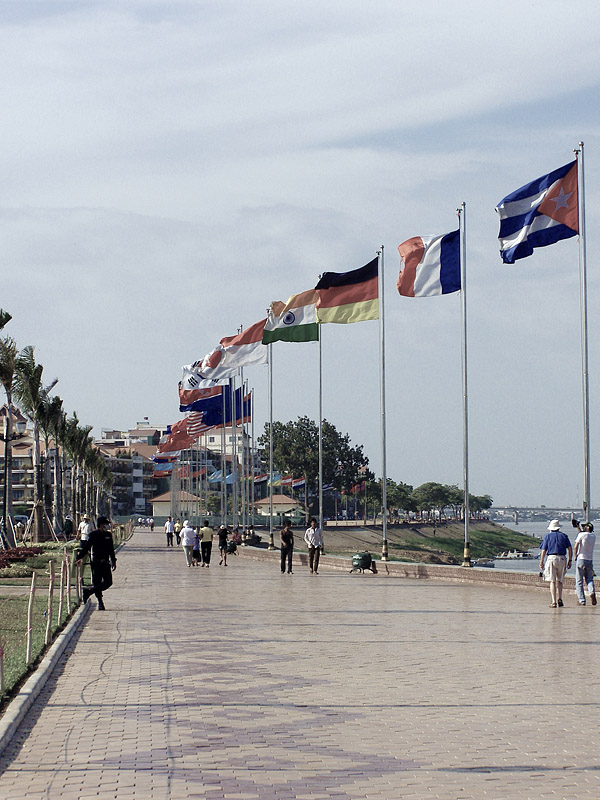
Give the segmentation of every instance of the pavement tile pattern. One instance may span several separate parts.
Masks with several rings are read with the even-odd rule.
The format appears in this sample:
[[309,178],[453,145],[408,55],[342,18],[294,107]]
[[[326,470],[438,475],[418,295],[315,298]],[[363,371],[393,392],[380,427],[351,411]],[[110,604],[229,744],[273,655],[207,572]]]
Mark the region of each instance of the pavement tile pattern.
[[600,618],[593,606],[579,607],[570,591],[564,609],[549,609],[546,594],[524,590],[326,571],[311,577],[306,567],[296,566],[293,575],[281,575],[278,565],[231,556],[228,567],[187,568],[182,550],[166,548],[163,534],[138,531],[120,553],[114,586],[105,596],[107,612],[94,611],[67,649],[35,705],[0,759],[0,800],[109,800],[358,800],[505,798],[600,798],[600,752],[598,734],[600,703]]

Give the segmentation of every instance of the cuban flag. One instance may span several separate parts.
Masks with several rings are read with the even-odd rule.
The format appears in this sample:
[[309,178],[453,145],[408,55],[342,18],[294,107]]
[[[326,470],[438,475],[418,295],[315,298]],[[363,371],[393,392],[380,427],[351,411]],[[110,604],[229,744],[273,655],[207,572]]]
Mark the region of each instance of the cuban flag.
[[398,248],[402,263],[397,284],[399,294],[408,297],[419,297],[439,295],[460,291],[461,287],[460,262],[460,232],[457,230],[450,233],[436,236],[414,237],[400,244]]
[[578,191],[577,160],[541,177],[510,194],[501,201],[496,209],[500,216],[500,229],[499,238],[501,246],[500,252],[504,263],[513,263],[518,259],[531,255],[535,247],[542,247],[577,235],[579,231],[578,218]]

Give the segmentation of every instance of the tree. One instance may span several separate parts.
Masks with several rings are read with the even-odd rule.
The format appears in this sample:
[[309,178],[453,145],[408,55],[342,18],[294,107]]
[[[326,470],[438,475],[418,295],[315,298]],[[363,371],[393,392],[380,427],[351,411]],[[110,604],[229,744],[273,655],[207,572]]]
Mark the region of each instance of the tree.
[[[316,493],[318,488],[318,424],[304,415],[295,421],[273,423],[273,461],[274,469],[280,472],[306,478],[307,492]],[[368,459],[363,452],[363,446],[351,446],[349,434],[341,434],[328,420],[323,420],[323,485],[332,484],[337,491],[344,490],[348,492],[361,476],[360,469],[368,467]],[[259,437],[258,443],[263,449],[263,458],[268,461],[269,447],[269,425],[265,424],[265,433]]]
[[470,511],[480,515],[484,511],[489,509],[492,505],[493,501],[490,495],[486,494],[486,495],[479,496],[469,495],[469,501]]
[[33,346],[27,346],[18,355],[16,363],[14,396],[22,411],[30,420],[33,426],[33,451],[32,464],[34,472],[34,516],[33,539],[36,543],[43,539],[43,530],[44,520],[41,499],[42,492],[41,479],[40,426],[40,421],[44,419],[44,405],[48,399],[50,393],[58,381],[54,379],[48,386],[44,386],[42,382],[43,365],[36,363]]
[[0,309],[0,330],[2,330],[6,325],[12,318],[12,317],[9,313],[2,309]]
[[416,509],[412,497],[413,487],[402,482],[397,483],[388,477],[387,482],[387,500],[388,508],[396,508],[406,512]]
[[412,498],[417,508],[421,513],[426,512],[428,517],[431,511],[438,510],[441,517],[444,510],[450,503],[450,498],[449,487],[443,485],[435,482],[426,482],[412,491]]
[[10,441],[12,437],[12,409],[14,382],[18,351],[15,340],[10,337],[0,338],[0,381],[5,391],[7,403],[7,409],[4,446],[5,469],[3,515],[3,523],[5,536],[10,546],[15,546],[16,542],[8,520],[11,512],[12,491],[11,482],[12,473],[11,464],[11,450]]
[[92,442],[90,435],[93,426],[80,426],[76,412],[67,420],[65,430],[65,447],[72,460],[71,481],[71,501],[74,523],[78,525],[82,499],[81,494],[81,482],[84,456],[87,448]]
[[464,502],[464,491],[456,485],[445,486],[447,491],[448,503],[453,508],[453,514],[455,519],[461,519]]

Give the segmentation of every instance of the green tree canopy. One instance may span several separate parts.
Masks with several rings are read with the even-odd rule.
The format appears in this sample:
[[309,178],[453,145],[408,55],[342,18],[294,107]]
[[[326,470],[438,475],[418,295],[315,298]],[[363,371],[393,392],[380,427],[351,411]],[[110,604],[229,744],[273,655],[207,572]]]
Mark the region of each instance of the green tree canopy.
[[[314,493],[318,487],[318,424],[304,415],[295,421],[273,423],[273,465],[277,471],[299,477],[306,476],[307,486]],[[373,475],[367,471],[368,459],[364,453],[362,445],[352,447],[349,434],[342,434],[328,420],[323,420],[323,484],[332,484],[338,490],[349,491],[356,482],[364,478],[361,468],[365,469],[367,479]],[[264,433],[259,438],[258,443],[263,449],[263,456],[268,463],[269,449],[269,425],[267,422]]]
[[412,497],[413,487],[402,482],[398,483],[389,478],[387,480],[387,504],[388,508],[396,508],[405,511],[415,510],[415,505]]

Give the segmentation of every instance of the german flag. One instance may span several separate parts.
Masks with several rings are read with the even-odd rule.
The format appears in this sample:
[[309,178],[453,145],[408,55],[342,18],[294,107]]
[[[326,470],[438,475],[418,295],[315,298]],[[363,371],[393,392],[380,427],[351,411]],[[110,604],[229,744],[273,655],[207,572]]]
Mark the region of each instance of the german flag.
[[324,273],[315,288],[318,293],[318,299],[316,305],[316,315],[318,323],[333,323],[344,324],[375,319],[379,319],[378,280],[378,258],[358,269],[344,273],[338,273],[328,272]]

